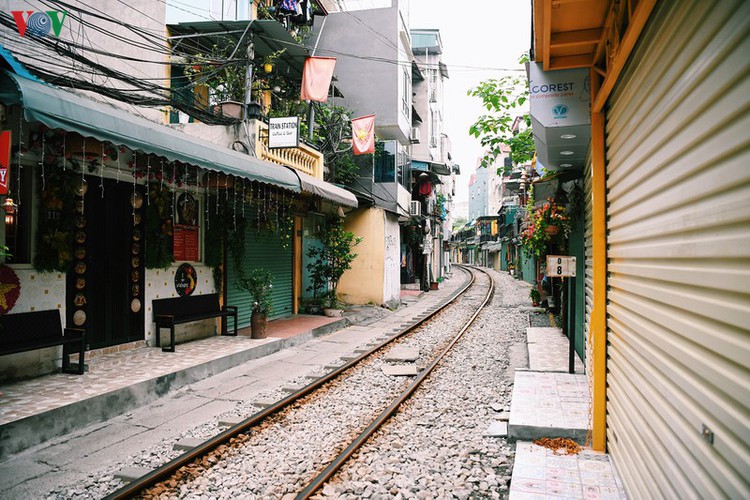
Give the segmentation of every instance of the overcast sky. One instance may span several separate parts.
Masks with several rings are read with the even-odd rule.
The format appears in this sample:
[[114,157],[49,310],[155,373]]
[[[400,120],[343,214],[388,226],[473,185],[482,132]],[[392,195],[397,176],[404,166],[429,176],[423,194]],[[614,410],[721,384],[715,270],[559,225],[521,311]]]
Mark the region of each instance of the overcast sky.
[[[483,151],[478,141],[468,134],[469,126],[484,112],[479,99],[468,97],[466,91],[484,79],[501,77],[509,73],[499,70],[507,68],[523,69],[517,62],[522,53],[529,50],[531,25],[530,14],[530,0],[497,0],[490,2],[477,2],[449,0],[400,0],[408,6],[410,28],[415,29],[439,29],[444,46],[443,61],[448,67],[449,79],[446,83],[445,122],[446,131],[452,142],[452,155],[454,162],[460,165],[462,174],[458,181],[456,201],[466,203],[468,199],[468,182]],[[194,14],[208,15],[209,0],[170,0],[167,16],[168,23],[187,18],[200,19]],[[468,208],[462,204],[459,208],[467,212]],[[175,6],[185,10],[176,10]]]
[[[466,95],[468,89],[485,79],[501,77],[509,73],[490,69],[495,68],[523,68],[517,62],[521,54],[529,50],[531,26],[530,0],[504,0],[489,2],[457,2],[453,0],[410,0],[410,23],[412,29],[435,28],[440,30],[444,47],[443,60],[448,66],[449,79],[446,83],[445,122],[446,131],[452,142],[452,156],[454,161],[460,165],[462,174],[458,181],[456,199],[460,202],[468,202],[468,181],[475,168],[482,151],[479,141],[468,134],[469,127],[483,112],[480,100]],[[453,216],[467,215],[458,213]]]

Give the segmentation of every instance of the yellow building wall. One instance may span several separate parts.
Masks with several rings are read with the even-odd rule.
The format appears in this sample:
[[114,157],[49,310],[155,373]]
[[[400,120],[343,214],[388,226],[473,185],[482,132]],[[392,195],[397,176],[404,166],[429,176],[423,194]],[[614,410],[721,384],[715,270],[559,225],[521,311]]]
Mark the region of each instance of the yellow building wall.
[[384,282],[385,214],[382,209],[372,207],[347,213],[345,225],[345,229],[364,239],[353,251],[358,254],[352,264],[352,268],[345,273],[339,283],[338,290],[339,298],[348,304],[363,304],[370,303],[381,304],[383,300]]

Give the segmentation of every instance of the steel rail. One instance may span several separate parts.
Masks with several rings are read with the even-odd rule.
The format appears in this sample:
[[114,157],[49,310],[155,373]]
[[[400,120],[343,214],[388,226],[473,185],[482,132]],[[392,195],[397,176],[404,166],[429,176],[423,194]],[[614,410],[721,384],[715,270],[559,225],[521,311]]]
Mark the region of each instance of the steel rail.
[[267,407],[235,425],[230,427],[197,446],[187,451],[145,475],[125,485],[106,496],[104,500],[121,500],[134,497],[140,492],[167,479],[180,469],[222,445],[228,443],[231,439],[257,425],[270,416],[281,411],[295,402],[313,392],[389,344],[423,325],[454,302],[470,288],[475,282],[475,275],[460,265],[454,265],[470,275],[470,279],[451,296],[439,309],[365,352],[347,362],[340,367],[311,382],[297,391]]
[[477,310],[452,340],[396,399],[373,420],[371,424],[346,447],[339,455],[335,457],[323,471],[319,474],[296,496],[296,500],[307,500],[331,478],[341,467],[398,409],[416,390],[430,374],[443,358],[461,338],[474,322],[492,297],[494,293],[494,281],[489,273],[478,268],[474,268],[487,275],[490,281],[490,286],[486,297]]

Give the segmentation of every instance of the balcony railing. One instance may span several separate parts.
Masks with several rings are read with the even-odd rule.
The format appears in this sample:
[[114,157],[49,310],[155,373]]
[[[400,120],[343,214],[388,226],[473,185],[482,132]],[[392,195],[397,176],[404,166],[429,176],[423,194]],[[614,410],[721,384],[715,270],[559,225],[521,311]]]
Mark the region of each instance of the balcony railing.
[[268,126],[260,121],[255,119],[256,126],[258,127],[256,135],[256,151],[260,159],[279,164],[289,166],[319,179],[323,180],[324,166],[324,161],[323,154],[319,151],[303,143],[296,148],[288,148],[270,149],[268,146]]

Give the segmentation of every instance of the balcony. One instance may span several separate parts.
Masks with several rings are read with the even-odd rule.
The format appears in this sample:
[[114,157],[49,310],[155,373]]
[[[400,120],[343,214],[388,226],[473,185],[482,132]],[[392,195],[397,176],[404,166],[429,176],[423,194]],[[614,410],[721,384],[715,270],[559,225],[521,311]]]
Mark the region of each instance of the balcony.
[[252,120],[250,123],[251,128],[255,124],[256,129],[255,138],[255,150],[259,158],[277,164],[289,166],[316,178],[322,180],[324,171],[324,161],[323,154],[319,151],[301,142],[297,148],[288,148],[270,149],[268,146],[268,125],[258,120]]

